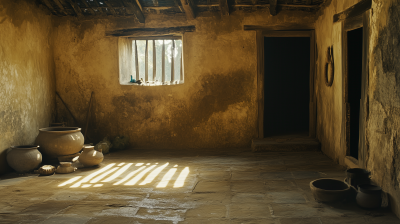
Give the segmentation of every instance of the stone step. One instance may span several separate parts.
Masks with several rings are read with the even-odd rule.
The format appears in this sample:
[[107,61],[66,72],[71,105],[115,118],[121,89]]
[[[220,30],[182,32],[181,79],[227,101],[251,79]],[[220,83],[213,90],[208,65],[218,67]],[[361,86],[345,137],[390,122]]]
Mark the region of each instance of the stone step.
[[321,151],[321,146],[320,142],[316,139],[305,136],[277,136],[261,139],[253,139],[251,147],[253,152],[280,152],[301,151]]

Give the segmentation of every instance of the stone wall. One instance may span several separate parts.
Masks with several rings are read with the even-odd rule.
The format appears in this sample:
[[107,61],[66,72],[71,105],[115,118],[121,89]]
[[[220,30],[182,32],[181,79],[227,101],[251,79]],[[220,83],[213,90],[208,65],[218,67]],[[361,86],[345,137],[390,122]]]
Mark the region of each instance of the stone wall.
[[6,161],[6,149],[13,145],[33,144],[38,133],[38,129],[47,126],[51,120],[54,109],[54,102],[55,79],[54,72],[53,53],[51,45],[51,36],[52,22],[51,17],[31,1],[19,0],[12,1],[4,0],[0,0],[0,114],[0,173],[6,172],[9,168]]
[[[181,85],[148,87],[120,85],[118,77],[118,37],[105,37],[105,31],[109,30],[144,26],[136,23],[134,19],[102,19],[86,21],[62,18],[55,26],[54,38],[57,90],[77,119],[79,127],[84,125],[91,92],[94,91],[93,111],[88,133],[94,141],[107,136],[125,135],[130,137],[130,142],[133,148],[176,148],[180,149],[197,148],[249,147],[252,139],[257,137],[257,53],[255,31],[243,31],[243,25],[279,25],[298,23],[313,25],[315,18],[315,13],[288,11],[283,11],[273,18],[267,10],[254,13],[246,13],[242,11],[236,11],[229,16],[221,17],[219,13],[211,13],[198,16],[195,20],[187,21],[185,16],[147,15],[144,27],[169,27],[189,25],[196,25],[196,31],[184,34],[183,39],[185,83]],[[58,107],[59,118],[74,123],[61,103]]]
[[[399,29],[400,13],[400,3],[395,0],[374,0],[370,14],[370,22],[369,83],[366,117],[367,122],[366,133],[366,168],[371,171],[373,180],[381,186],[389,195],[393,211],[400,217],[400,157],[398,128],[400,124],[400,90],[397,83],[400,79],[400,66],[398,62],[400,55]],[[342,115],[342,107],[343,103],[342,94],[343,89],[342,85],[342,30],[340,22],[333,24],[333,15],[343,11],[360,1],[357,0],[332,0],[328,6],[323,10],[316,22],[316,32],[318,49],[317,74],[316,86],[318,111],[318,125],[317,129],[318,137],[322,144],[322,151],[343,165],[347,150],[341,147]],[[332,87],[326,87],[323,70],[326,58],[326,50],[329,45],[334,45],[335,69],[335,78]]]

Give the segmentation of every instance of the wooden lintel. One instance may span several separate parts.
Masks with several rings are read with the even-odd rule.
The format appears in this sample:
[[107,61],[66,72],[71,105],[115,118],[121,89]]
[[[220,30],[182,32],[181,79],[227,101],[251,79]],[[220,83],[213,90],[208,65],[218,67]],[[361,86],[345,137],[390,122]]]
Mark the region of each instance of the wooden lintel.
[[135,0],[131,1],[132,0],[122,0],[127,9],[133,13],[137,18],[140,23],[145,23],[145,18],[142,11],[139,6]]
[[186,32],[194,32],[195,30],[195,26],[183,26],[181,27],[177,27],[157,28],[144,28],[124,29],[120,30],[108,31],[106,32],[106,36],[129,37],[133,37],[154,36],[159,36],[175,34],[182,34]]
[[80,5],[76,5],[78,4],[72,0],[66,0],[71,6],[76,14],[79,16],[77,17],[82,17],[83,15],[81,10],[79,6]]
[[188,20],[191,20],[195,18],[195,13],[193,0],[181,0],[181,3],[186,15]]
[[349,8],[342,12],[334,15],[333,20],[334,24],[336,22],[342,21],[349,18],[356,17],[362,14],[368,10],[371,9],[372,5],[372,0],[363,0]]
[[280,25],[265,26],[251,25],[244,25],[244,30],[247,31],[254,30],[269,31],[273,31],[286,30],[284,31],[290,30],[294,31],[299,30],[313,30],[314,28],[314,26],[310,24],[284,24]]
[[59,0],[53,0],[55,3],[59,8],[62,14],[63,12],[64,15],[68,15],[68,14],[65,10],[63,6],[60,2]]
[[219,4],[220,10],[222,15],[228,15],[230,14],[228,0],[219,0]]
[[269,1],[270,5],[269,10],[270,10],[270,14],[273,16],[277,15],[277,0],[271,0]]

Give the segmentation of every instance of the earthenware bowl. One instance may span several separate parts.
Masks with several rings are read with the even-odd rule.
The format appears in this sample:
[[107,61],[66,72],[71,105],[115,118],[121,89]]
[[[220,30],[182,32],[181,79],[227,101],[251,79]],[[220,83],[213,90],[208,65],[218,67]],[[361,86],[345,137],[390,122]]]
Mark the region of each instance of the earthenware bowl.
[[349,193],[350,187],[348,184],[342,181],[334,179],[326,178],[321,178],[323,179],[318,179],[311,182],[310,183],[310,187],[314,197],[316,201],[321,202],[329,202],[342,201],[347,195]]

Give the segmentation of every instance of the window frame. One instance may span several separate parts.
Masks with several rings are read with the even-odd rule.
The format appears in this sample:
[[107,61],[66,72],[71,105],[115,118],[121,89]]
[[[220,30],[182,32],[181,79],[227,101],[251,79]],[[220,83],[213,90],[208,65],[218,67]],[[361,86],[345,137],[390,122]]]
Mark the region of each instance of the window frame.
[[[135,80],[140,80],[140,76],[138,62],[137,49],[136,40],[146,40],[145,73],[144,83],[139,84],[137,83],[126,82],[122,82],[121,77],[122,66],[121,61],[121,56],[120,51],[119,54],[119,61],[120,59],[119,68],[119,84],[122,85],[150,86],[158,86],[175,85],[179,85],[184,83],[184,44],[184,40],[183,35],[167,35],[163,36],[152,36],[130,37],[120,37],[118,41],[122,40],[121,38],[132,42],[132,47],[134,47],[136,51],[131,51],[132,55],[135,54],[135,64],[132,70],[136,69],[136,75]],[[147,48],[149,40],[181,40],[182,44],[181,52],[180,57],[181,63],[180,76],[180,80],[175,80],[174,63],[174,57],[171,57],[171,80],[175,81],[166,81],[165,57],[165,44],[163,44],[162,59],[162,75],[161,80],[156,83],[154,80],[156,76],[156,67],[155,46],[155,41],[153,41],[153,80],[149,82],[148,63],[148,52]],[[173,48],[175,45],[175,41],[173,41]],[[119,51],[121,50],[119,47]]]

